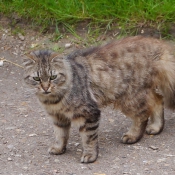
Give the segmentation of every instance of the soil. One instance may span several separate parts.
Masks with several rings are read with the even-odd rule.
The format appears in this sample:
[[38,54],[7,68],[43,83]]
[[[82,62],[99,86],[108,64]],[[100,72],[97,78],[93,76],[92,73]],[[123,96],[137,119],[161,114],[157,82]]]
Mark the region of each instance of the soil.
[[[71,41],[76,38],[69,36],[55,43],[50,41],[50,34],[42,35],[35,31],[25,29],[25,35],[20,34],[12,35],[12,29],[3,23],[6,22],[1,20],[0,41],[0,58],[6,59],[0,67],[0,174],[5,175],[93,175],[120,175],[124,174],[135,175],[175,175],[175,115],[174,111],[165,110],[165,127],[162,133],[154,136],[145,134],[139,142],[131,145],[122,144],[120,140],[123,133],[126,132],[131,123],[131,121],[119,112],[110,107],[102,109],[102,113],[101,124],[99,130],[99,156],[96,162],[89,164],[84,164],[80,163],[80,159],[82,151],[81,141],[77,128],[72,127],[66,153],[62,155],[49,155],[47,151],[48,147],[54,142],[54,137],[52,123],[50,119],[38,102],[31,89],[25,86],[23,82],[23,68],[20,67],[25,53],[31,50],[39,48],[62,48],[64,55],[80,46]],[[65,44],[71,43],[71,47],[65,48]]]

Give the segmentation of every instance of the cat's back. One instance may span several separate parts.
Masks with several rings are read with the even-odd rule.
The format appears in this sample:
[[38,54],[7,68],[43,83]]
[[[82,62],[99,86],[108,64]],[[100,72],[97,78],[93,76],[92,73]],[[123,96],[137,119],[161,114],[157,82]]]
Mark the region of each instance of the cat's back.
[[[164,41],[158,40],[160,39],[146,37],[140,36],[131,36],[133,37],[128,37],[118,40],[112,41],[112,42],[100,47],[92,54],[91,53],[88,57],[90,61],[91,59],[100,60],[108,63],[108,65],[111,61],[113,63],[119,59],[121,59],[124,61],[130,59],[131,61],[132,57],[138,57],[137,55],[144,57],[148,59],[152,59],[151,54],[162,53],[166,50],[166,49],[171,50],[171,45],[168,44]],[[135,61],[135,60],[136,59],[132,60]]]
[[121,70],[128,71],[132,69],[134,69],[138,71],[143,71],[143,67],[147,68],[148,67],[155,61],[162,58],[161,57],[162,55],[174,53],[174,48],[172,45],[158,39],[139,36],[134,36],[132,37],[127,37],[110,43],[100,47],[90,54],[86,56],[86,59],[90,68],[90,72],[93,74],[98,74],[98,71],[104,71],[109,73],[116,72]]
[[164,42],[160,40],[152,38],[148,38],[140,36],[136,36],[134,37],[129,37],[116,41],[110,43],[99,48],[95,52],[91,54],[86,57],[89,67],[89,73],[91,81],[91,86],[94,92],[96,97],[100,97],[99,99],[103,101],[101,98],[102,96],[105,101],[107,100],[112,101],[116,99],[116,97],[120,96],[125,93],[133,94],[142,89],[150,85],[156,73],[156,70],[154,64],[157,60],[160,60],[165,51],[169,50],[169,52],[172,48]]

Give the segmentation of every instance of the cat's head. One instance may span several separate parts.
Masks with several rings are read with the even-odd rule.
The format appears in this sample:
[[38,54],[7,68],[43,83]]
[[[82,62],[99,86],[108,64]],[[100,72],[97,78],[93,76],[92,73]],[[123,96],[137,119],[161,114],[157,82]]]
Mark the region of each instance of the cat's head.
[[65,85],[68,78],[67,72],[68,68],[65,67],[65,62],[63,58],[59,57],[58,53],[55,53],[49,50],[38,50],[40,51],[35,51],[26,56],[23,63],[25,68],[24,79],[25,83],[34,88],[37,89],[37,93],[45,95],[53,94],[58,93],[66,87]]

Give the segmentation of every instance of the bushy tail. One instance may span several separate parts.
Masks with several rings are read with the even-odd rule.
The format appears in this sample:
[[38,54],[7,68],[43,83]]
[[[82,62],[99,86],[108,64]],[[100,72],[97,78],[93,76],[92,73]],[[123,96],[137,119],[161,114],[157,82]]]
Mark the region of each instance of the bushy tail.
[[168,53],[168,50],[166,54],[165,52],[159,61],[157,61],[156,69],[158,70],[158,78],[157,80],[164,97],[164,103],[166,107],[173,109],[175,109],[175,55],[173,54]]

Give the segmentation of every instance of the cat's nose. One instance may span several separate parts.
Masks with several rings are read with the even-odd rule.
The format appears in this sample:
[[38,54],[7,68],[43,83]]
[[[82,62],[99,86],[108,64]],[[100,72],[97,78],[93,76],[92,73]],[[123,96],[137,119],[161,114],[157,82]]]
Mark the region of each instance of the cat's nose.
[[49,86],[44,86],[46,87],[42,87],[45,92],[47,92],[47,91],[49,88]]
[[50,86],[50,84],[43,82],[41,85],[43,90],[46,92],[47,92]]

